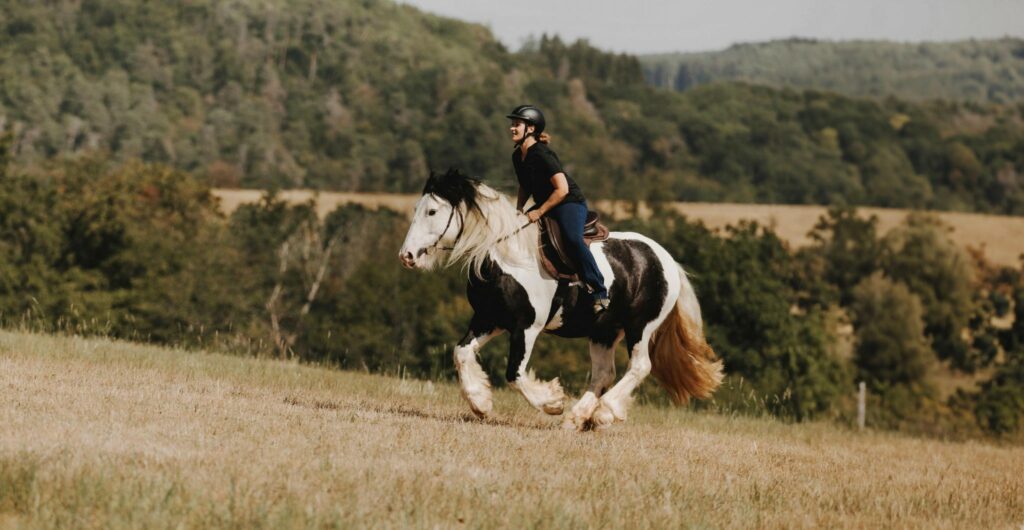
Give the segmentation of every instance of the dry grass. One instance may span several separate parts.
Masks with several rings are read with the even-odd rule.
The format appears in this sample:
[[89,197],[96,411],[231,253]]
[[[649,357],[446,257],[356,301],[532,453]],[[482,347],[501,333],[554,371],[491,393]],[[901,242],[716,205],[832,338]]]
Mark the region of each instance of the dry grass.
[[858,434],[825,424],[788,425],[772,421],[636,407],[630,422],[604,432],[580,434],[558,430],[557,421],[530,410],[516,394],[497,392],[497,419],[485,423],[471,419],[455,387],[275,362],[178,351],[95,339],[59,338],[0,331],[0,527],[116,528],[121,527],[660,527],[838,527],[1016,528],[1024,523],[1024,448],[915,439],[888,434]]
[[[815,206],[713,203],[676,203],[677,210],[714,228],[721,228],[728,224],[735,224],[742,219],[755,220],[764,225],[773,227],[780,237],[796,247],[804,246],[810,243],[807,234],[826,211],[826,207]],[[1004,216],[950,212],[935,212],[943,221],[954,228],[951,238],[960,245],[985,249],[986,256],[995,264],[1018,267],[1024,252],[1024,217]],[[315,197],[319,214],[324,216],[341,204],[356,203],[373,208],[385,207],[403,212],[411,212],[417,195],[321,192],[316,193],[306,190],[283,191],[281,196],[292,202],[305,202]],[[230,213],[240,205],[258,200],[262,192],[255,190],[218,189],[213,192],[220,198],[223,211]],[[877,215],[879,219],[879,232],[883,234],[901,222],[907,214],[907,209],[859,208],[862,215]],[[608,201],[598,201],[595,205],[605,211],[624,212],[623,204],[614,204]]]

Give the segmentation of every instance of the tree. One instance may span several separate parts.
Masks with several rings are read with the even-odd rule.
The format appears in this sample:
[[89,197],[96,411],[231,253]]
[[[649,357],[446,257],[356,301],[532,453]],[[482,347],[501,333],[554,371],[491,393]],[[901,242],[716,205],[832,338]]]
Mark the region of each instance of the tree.
[[933,216],[915,213],[909,215],[903,224],[890,231],[883,239],[882,267],[886,276],[905,285],[920,298],[924,312],[925,331],[940,359],[947,360],[957,369],[972,372],[981,367],[969,344],[964,340],[962,333],[967,327],[974,312],[973,287],[975,270],[968,255],[947,236],[949,229]]
[[988,432],[1002,435],[1019,431],[1024,421],[1024,353],[1016,351],[1007,363],[1000,367],[991,379],[983,384],[976,397],[975,414],[979,425]]
[[859,217],[855,208],[834,206],[829,208],[827,214],[821,217],[808,235],[813,242],[810,252],[821,257],[825,264],[823,273],[825,281],[837,287],[839,294],[839,303],[845,306],[851,304],[853,297],[853,287],[879,269],[882,248],[877,236],[877,217],[873,215],[867,218]]
[[851,311],[853,315],[856,337],[854,362],[858,371],[858,378],[867,382],[874,390],[884,390],[893,385],[923,385],[929,365],[935,360],[924,331],[923,311],[921,302],[905,285],[894,282],[879,273],[875,273],[858,284],[852,291]]

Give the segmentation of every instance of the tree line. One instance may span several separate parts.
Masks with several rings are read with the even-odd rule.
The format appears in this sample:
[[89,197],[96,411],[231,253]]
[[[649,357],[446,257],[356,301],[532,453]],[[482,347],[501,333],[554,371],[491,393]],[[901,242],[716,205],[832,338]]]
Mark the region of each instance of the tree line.
[[[508,182],[510,149],[503,115],[520,102],[534,103],[546,110],[555,147],[570,173],[591,196],[607,198],[891,206],[1024,214],[1024,107],[943,100],[925,102],[856,98],[816,89],[772,88],[742,83],[709,84],[678,93],[646,85],[642,60],[544,36],[515,51],[506,50],[484,27],[421,13],[412,7],[374,0],[278,0],[256,3],[53,0],[49,2],[8,2],[0,26],[0,127],[13,133],[12,155],[24,168],[38,168],[54,157],[104,150],[120,161],[140,159],[184,170],[215,186],[416,192],[426,171],[454,166],[497,182]],[[1007,41],[973,43],[959,54],[1011,59],[1020,44]],[[972,76],[954,60],[949,75]]]

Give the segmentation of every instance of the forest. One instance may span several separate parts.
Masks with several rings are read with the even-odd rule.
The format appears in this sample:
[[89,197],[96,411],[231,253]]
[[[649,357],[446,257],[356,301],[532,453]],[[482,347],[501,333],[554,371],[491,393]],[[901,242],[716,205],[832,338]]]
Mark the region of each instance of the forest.
[[894,97],[917,101],[940,99],[978,103],[1017,104],[1024,96],[1024,38],[1005,37],[1001,39],[942,42],[905,43],[885,41],[826,41],[802,38],[794,38],[767,42],[735,44],[724,50],[711,52],[654,54],[641,57],[646,79],[657,86],[684,90],[716,82],[739,81],[771,86],[832,91],[855,97]]
[[[640,58],[602,52],[581,41],[570,44],[546,35],[516,51],[506,50],[485,27],[438,17],[386,1],[324,0],[145,2],[122,0],[33,2],[6,0],[0,19],[0,127],[14,134],[13,157],[22,166],[36,169],[52,158],[99,150],[121,161],[141,159],[187,171],[218,187],[307,188],[351,191],[416,192],[428,169],[460,168],[507,189],[511,183],[504,115],[517,104],[530,101],[546,110],[554,144],[570,173],[593,197],[608,198],[888,206],[1024,214],[1024,109],[1020,104],[979,102],[967,98],[920,102],[907,99],[851,97],[819,88],[771,87],[740,82],[708,84],[680,93],[647,85]],[[1013,41],[972,43],[977,54],[1014,57]]]

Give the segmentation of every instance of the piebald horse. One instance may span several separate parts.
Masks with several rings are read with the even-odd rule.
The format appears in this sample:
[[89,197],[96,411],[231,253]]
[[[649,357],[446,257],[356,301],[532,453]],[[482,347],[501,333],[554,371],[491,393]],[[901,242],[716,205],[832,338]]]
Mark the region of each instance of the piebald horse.
[[[609,290],[610,304],[607,310],[594,317],[590,296],[580,287],[562,285],[542,267],[538,247],[538,224],[530,224],[506,196],[475,179],[450,169],[446,174],[430,173],[398,257],[407,268],[430,269],[462,263],[469,271],[467,295],[474,312],[466,335],[453,350],[462,394],[476,415],[486,418],[493,409],[489,378],[476,359],[481,346],[504,331],[510,333],[510,348],[506,378],[534,407],[550,415],[562,414],[566,397],[558,380],[540,381],[527,368],[535,341],[542,331],[564,337],[588,337],[592,364],[590,386],[565,417],[563,426],[580,430],[605,427],[626,419],[632,393],[651,372],[677,403],[710,396],[722,380],[722,366],[705,340],[700,309],[693,289],[682,268],[661,245],[638,233],[613,232],[607,241],[592,244],[591,249]],[[630,357],[627,372],[615,383],[614,349],[624,337]]]

